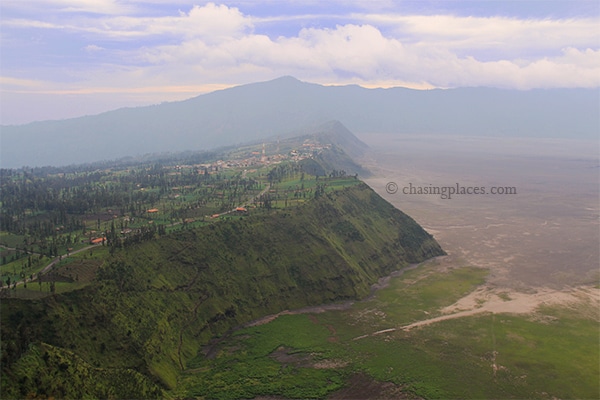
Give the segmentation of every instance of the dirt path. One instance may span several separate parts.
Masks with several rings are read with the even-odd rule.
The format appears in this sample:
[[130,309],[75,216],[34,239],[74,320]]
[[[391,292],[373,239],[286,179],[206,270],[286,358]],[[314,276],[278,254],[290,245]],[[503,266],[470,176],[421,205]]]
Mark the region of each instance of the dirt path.
[[597,306],[600,302],[600,290],[589,287],[580,287],[568,289],[562,291],[546,288],[539,288],[533,293],[525,293],[495,289],[484,286],[473,292],[452,305],[444,308],[441,311],[444,315],[413,323],[400,328],[406,330],[450,319],[460,318],[486,312],[494,313],[530,314],[543,305],[562,305],[566,306],[584,303],[591,303]]
[[440,310],[442,315],[412,323],[404,326],[385,329],[357,337],[352,340],[357,340],[367,337],[400,330],[406,331],[446,320],[466,317],[482,313],[491,313],[530,314],[536,311],[540,306],[549,305],[559,305],[576,307],[582,304],[590,304],[594,310],[600,309],[600,289],[589,287],[575,287],[560,291],[548,288],[539,288],[531,293],[525,293],[503,289],[494,288],[484,285],[453,304]]
[[315,306],[304,307],[299,309],[291,310],[285,310],[276,314],[269,315],[252,321],[242,326],[245,327],[249,327],[262,325],[271,322],[276,319],[280,316],[284,315],[311,314],[316,314],[334,310],[346,310],[350,308],[354,303],[354,301],[347,301],[341,303],[327,304]]

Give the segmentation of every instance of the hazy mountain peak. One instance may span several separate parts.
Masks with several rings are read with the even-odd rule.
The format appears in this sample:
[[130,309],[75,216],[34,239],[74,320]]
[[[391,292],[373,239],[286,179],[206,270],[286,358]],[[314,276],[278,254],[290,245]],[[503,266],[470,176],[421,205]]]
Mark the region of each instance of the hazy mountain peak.
[[596,139],[600,126],[598,115],[600,100],[595,89],[557,89],[524,91],[477,88],[423,91],[394,88],[383,90],[370,90],[355,86],[325,86],[303,82],[291,76],[284,76],[270,81],[245,85],[206,94],[184,101],[137,108],[125,108],[97,115],[60,121],[48,121],[19,126],[2,126],[0,160],[2,167],[10,167],[72,164],[168,151],[200,150],[280,136],[335,119],[352,132],[452,134],[486,136],[573,137]]
[[286,76],[282,76],[269,81],[267,82],[276,83],[284,83],[282,84],[291,83],[305,83],[294,77],[289,75],[284,75]]

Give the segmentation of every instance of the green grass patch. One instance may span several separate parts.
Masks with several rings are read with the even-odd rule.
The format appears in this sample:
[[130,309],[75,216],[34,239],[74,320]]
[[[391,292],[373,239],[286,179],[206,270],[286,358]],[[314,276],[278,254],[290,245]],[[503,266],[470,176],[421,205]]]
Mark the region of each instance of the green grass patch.
[[7,247],[12,248],[22,247],[25,237],[24,235],[19,235],[11,233],[4,231],[0,231],[0,243],[1,243]]
[[[485,269],[466,267],[451,270],[445,273],[436,272],[437,263],[433,262],[423,265],[417,269],[408,271],[401,276],[392,280],[387,288],[378,292],[376,296],[369,301],[360,303],[356,305],[357,318],[382,329],[392,326],[402,325],[432,317],[439,314],[439,309],[452,304],[456,301],[470,292],[483,283],[488,273]],[[377,313],[369,310],[380,310]]]
[[181,378],[179,391],[190,396],[199,396],[203,398],[226,399],[251,398],[261,395],[277,395],[289,398],[321,398],[331,391],[342,387],[346,373],[343,369],[314,367],[321,359],[332,357],[334,353],[327,344],[330,333],[326,327],[314,322],[307,315],[281,316],[270,324],[245,329],[238,332],[216,347],[214,358],[201,355],[189,363],[189,369]]
[[[209,352],[210,357],[200,355],[188,365],[188,370],[181,376],[177,395],[207,398],[250,398],[262,395],[282,396],[292,398],[324,398],[347,383],[346,379],[358,372],[365,373],[377,381],[396,383],[414,395],[429,399],[440,398],[595,398],[600,389],[598,322],[586,308],[580,312],[555,307],[542,309],[534,316],[483,313],[470,317],[447,320],[407,331],[399,329],[378,335],[372,334],[379,329],[398,328],[408,323],[433,317],[440,308],[451,304],[481,284],[487,273],[484,269],[465,267],[437,273],[435,263],[429,263],[392,279],[388,287],[381,290],[370,300],[357,303],[348,310],[316,314],[283,316],[266,325],[243,329],[224,339]],[[314,366],[328,360],[334,369],[319,369]]]
[[[158,398],[163,397],[163,392],[156,384],[140,373],[131,369],[109,369],[95,368],[91,365],[70,351],[42,343],[38,345],[32,345],[15,366],[15,372],[20,376],[21,384],[21,391],[15,391],[11,385],[2,385],[9,388],[4,394],[6,398],[133,398],[141,394],[144,398]],[[2,376],[2,384],[8,383],[6,377]]]
[[[443,321],[411,332],[394,334],[388,343],[383,338],[369,339],[359,345],[371,349],[392,342],[394,347],[386,347],[398,357],[385,357],[384,351],[377,351],[379,356],[366,359],[365,364],[368,372],[379,379],[388,379],[413,385],[416,393],[425,397],[464,398],[595,398],[599,390],[598,379],[599,351],[597,322],[569,317],[565,314],[551,324],[541,323],[522,316],[484,314],[467,318]],[[390,371],[402,371],[395,378]]]
[[[431,272],[434,266],[424,266],[401,277],[393,279],[389,287],[379,292],[372,300],[359,303],[349,310],[310,315],[284,315],[268,324],[239,330],[212,349],[209,357],[200,355],[190,363],[180,382],[179,394],[209,398],[250,398],[260,395],[273,395],[294,398],[322,398],[343,386],[347,377],[354,372],[365,371],[382,381],[395,380],[390,378],[403,364],[393,364],[399,355],[393,348],[401,348],[403,353],[412,351],[410,342],[386,343],[379,338],[360,341],[352,340],[357,336],[374,331],[377,326],[395,326],[413,318],[401,316],[401,312],[389,312],[398,306],[389,299],[405,296],[407,310],[413,304],[424,300],[430,310],[443,302],[451,302],[465,291],[472,290],[485,276],[486,271],[473,268],[456,269],[436,278]],[[432,284],[440,293],[436,296],[423,289]],[[422,289],[407,296],[408,287],[418,286]],[[422,278],[417,285],[410,282],[417,277]],[[397,383],[407,384],[407,379],[400,379]],[[328,365],[333,368],[319,368],[318,365]],[[403,356],[403,360],[410,362],[409,358]],[[419,296],[425,292],[425,299]]]

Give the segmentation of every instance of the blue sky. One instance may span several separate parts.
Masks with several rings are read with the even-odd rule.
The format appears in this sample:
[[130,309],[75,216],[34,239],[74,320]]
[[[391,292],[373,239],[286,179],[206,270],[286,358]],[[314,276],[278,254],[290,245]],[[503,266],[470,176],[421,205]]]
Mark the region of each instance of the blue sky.
[[184,99],[222,88],[289,75],[305,81],[329,85],[358,84],[367,87],[405,86],[418,89],[481,86],[522,89],[565,87],[600,87],[600,4],[599,0],[579,1],[393,1],[389,0],[363,1],[269,0],[218,2],[172,0],[1,0],[0,8],[0,123],[11,124],[92,114],[126,106],[136,106]]

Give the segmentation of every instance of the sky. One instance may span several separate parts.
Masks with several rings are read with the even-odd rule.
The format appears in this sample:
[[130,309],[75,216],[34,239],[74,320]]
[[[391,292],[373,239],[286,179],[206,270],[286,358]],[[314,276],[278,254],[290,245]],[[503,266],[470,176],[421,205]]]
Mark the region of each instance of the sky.
[[93,114],[123,107],[132,107],[185,99],[224,88],[290,75],[304,81],[328,85],[357,84],[366,87],[405,87],[421,89],[484,86],[524,90],[540,88],[600,88],[600,0],[427,1],[355,0],[246,0],[225,2],[192,0],[1,0],[0,8],[0,125],[19,124],[48,119],[61,119]]

